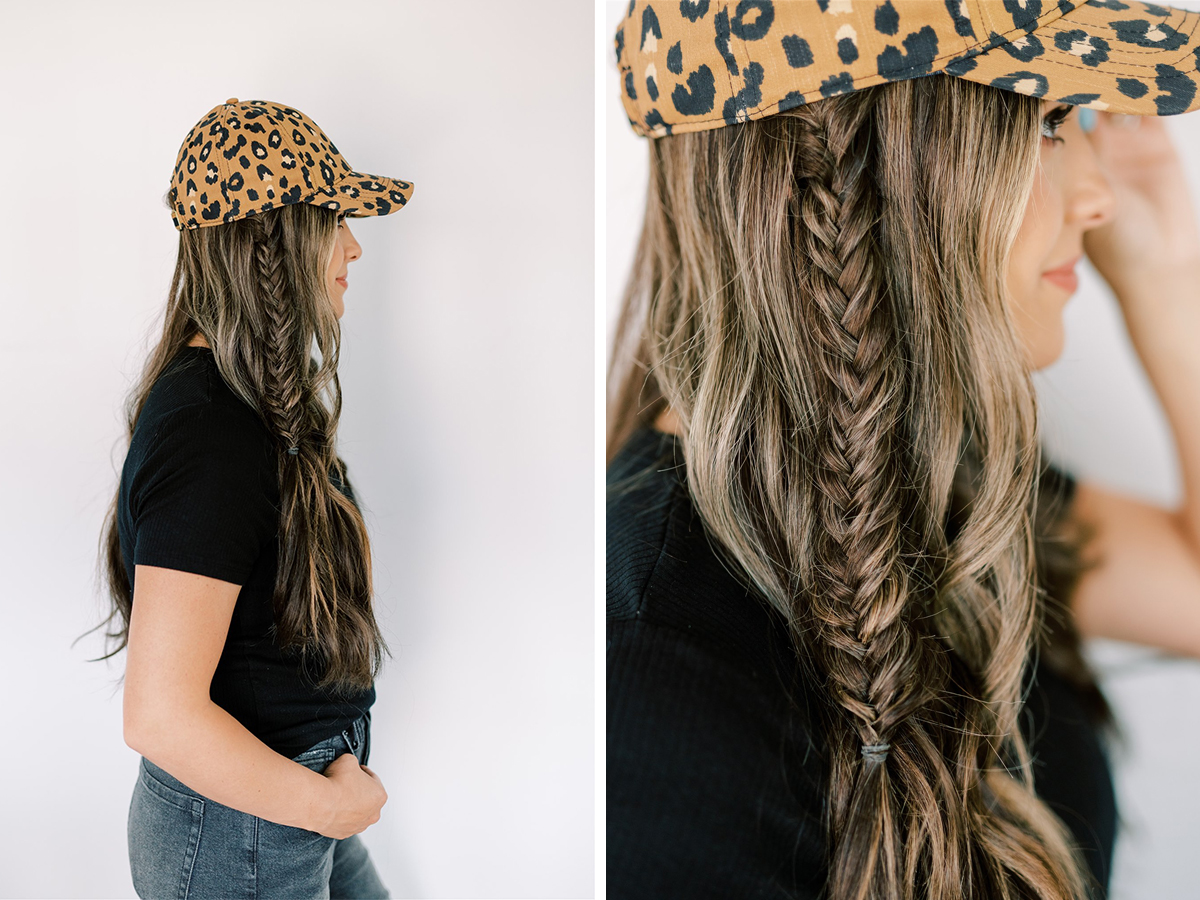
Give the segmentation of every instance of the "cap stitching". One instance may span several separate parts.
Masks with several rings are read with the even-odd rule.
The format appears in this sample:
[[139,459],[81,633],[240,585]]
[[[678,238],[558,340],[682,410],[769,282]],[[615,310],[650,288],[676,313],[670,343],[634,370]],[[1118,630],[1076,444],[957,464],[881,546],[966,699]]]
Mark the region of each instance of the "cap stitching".
[[[730,46],[731,52],[733,52],[735,39],[741,47],[746,58],[747,62],[743,63],[739,62],[742,73],[743,87],[747,84],[747,71],[748,66],[751,61],[751,53],[747,48],[745,39],[734,35],[731,28],[730,37]],[[739,112],[744,112],[739,110],[735,101],[733,108],[733,114],[735,121],[738,121]],[[754,108],[755,112],[761,112],[762,106],[757,104]],[[733,97],[736,98],[736,91],[731,83],[731,91],[733,91]],[[744,111],[748,119],[749,115],[749,106]],[[729,5],[727,1],[725,8],[728,16]],[[760,91],[760,103],[761,105],[762,92]]]
[[[732,79],[732,75],[728,70],[728,66],[725,66],[725,73],[729,87],[731,96],[736,96],[736,89]],[[724,3],[723,10],[725,13],[727,22],[729,22],[729,11],[730,3],[728,1]],[[733,53],[733,38],[732,29],[730,29],[730,52]],[[639,41],[639,53],[641,49],[641,41]],[[745,77],[744,72],[744,67],[742,67],[744,81]],[[723,121],[725,116],[718,117]]]
[[[1190,48],[1180,56],[1169,63],[1162,63],[1174,66],[1194,55],[1197,48],[1192,45],[1192,39],[1200,25],[1200,16],[1197,16],[1193,23],[1193,27],[1187,34],[1186,44]],[[1136,55],[1150,55],[1154,54],[1161,55],[1162,50],[1127,50],[1123,48],[1119,51],[1123,54]],[[1138,68],[1152,68],[1160,64],[1146,65],[1130,62],[1120,64]],[[1073,56],[1067,51],[1063,51],[1053,45],[1047,48],[1051,52]],[[1054,33],[1063,33],[1069,29],[1055,28],[1047,28]],[[1069,30],[1084,30],[1080,28]],[[1163,24],[1170,24],[1164,20]]]

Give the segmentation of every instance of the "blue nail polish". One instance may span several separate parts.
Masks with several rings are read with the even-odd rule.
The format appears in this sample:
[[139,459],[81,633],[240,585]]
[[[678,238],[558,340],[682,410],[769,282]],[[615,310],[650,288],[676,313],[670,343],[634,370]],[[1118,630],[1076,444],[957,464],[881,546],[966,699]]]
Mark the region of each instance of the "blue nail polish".
[[1090,132],[1096,127],[1097,118],[1095,110],[1090,108],[1079,107],[1079,123],[1081,128],[1085,133]]

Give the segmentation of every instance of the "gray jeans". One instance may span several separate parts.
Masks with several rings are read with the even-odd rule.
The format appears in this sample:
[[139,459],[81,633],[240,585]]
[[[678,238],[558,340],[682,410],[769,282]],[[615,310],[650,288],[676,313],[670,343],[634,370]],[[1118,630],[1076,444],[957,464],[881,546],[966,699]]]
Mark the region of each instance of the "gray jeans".
[[[143,756],[128,815],[128,845],[133,886],[142,900],[205,900],[209,898],[263,900],[272,898],[342,900],[390,897],[359,835],[339,840],[297,827],[278,824],[231,808],[200,795]],[[342,752],[350,752],[366,765],[370,747],[370,711],[345,731],[307,749],[293,760],[319,773]]]

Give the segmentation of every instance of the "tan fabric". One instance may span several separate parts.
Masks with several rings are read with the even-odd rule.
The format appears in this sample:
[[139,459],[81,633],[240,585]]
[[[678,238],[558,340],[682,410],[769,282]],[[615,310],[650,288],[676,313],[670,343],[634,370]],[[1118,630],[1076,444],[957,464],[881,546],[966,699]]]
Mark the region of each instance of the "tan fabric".
[[187,134],[178,154],[168,198],[176,228],[180,231],[225,223],[285,204],[309,203],[337,210],[351,217],[386,215],[404,206],[414,189],[410,182],[355,171],[314,121],[294,108],[268,101],[230,99],[209,111]]
[[809,0],[633,0],[614,37],[624,106],[635,132],[652,137],[714,128],[767,116],[802,104],[877,84],[942,72],[1023,94],[1096,109],[1138,115],[1174,115],[1200,108],[1200,13],[1130,0]]

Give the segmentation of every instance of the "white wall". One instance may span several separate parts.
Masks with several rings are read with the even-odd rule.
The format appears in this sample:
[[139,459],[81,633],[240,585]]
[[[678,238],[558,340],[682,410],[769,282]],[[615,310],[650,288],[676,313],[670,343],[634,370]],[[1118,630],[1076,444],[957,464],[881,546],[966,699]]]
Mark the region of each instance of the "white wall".
[[0,530],[0,601],[7,626],[0,664],[8,761],[0,789],[0,897],[132,897],[124,828],[139,757],[122,742],[119,679],[125,658],[91,664],[104,646],[97,632],[72,645],[103,610],[93,577],[98,533],[123,452],[119,407],[143,359],[169,284],[178,237],[162,200],[181,140],[203,113],[230,97],[284,101],[316,119],[354,167],[415,182],[408,208],[385,218],[351,220],[365,254],[351,267],[341,368],[345,402],[340,439],[373,533],[381,622],[394,653],[378,683],[371,762],[390,792],[381,821],[362,835],[394,897],[591,897],[594,827],[594,537],[593,299],[594,19],[588,3],[534,2],[204,2],[47,2],[0,5],[0,170],[6,173],[0,193],[0,403],[0,467],[6,474]]
[[[1189,900],[1197,896],[1194,868],[1195,847],[1200,846],[1200,774],[1195,765],[1200,742],[1200,661],[1167,658],[1148,650],[1114,642],[1097,642],[1088,649],[1129,741],[1125,748],[1114,748],[1114,773],[1122,822],[1115,853],[1111,900]],[[1066,343],[1061,360],[1037,375],[1047,443],[1053,456],[1082,478],[1167,506],[1179,501],[1181,485],[1168,424],[1126,334],[1118,306],[1102,280],[1086,262],[1080,268],[1081,288],[1065,309]],[[605,295],[610,334],[640,224],[646,181],[646,145],[630,129],[619,99],[616,65],[610,48],[608,57],[605,123],[606,233]],[[1200,209],[1200,113],[1165,120],[1185,161],[1190,187]],[[606,3],[607,42],[623,14],[626,3]],[[1170,5],[1200,11],[1199,0],[1177,0]]]

